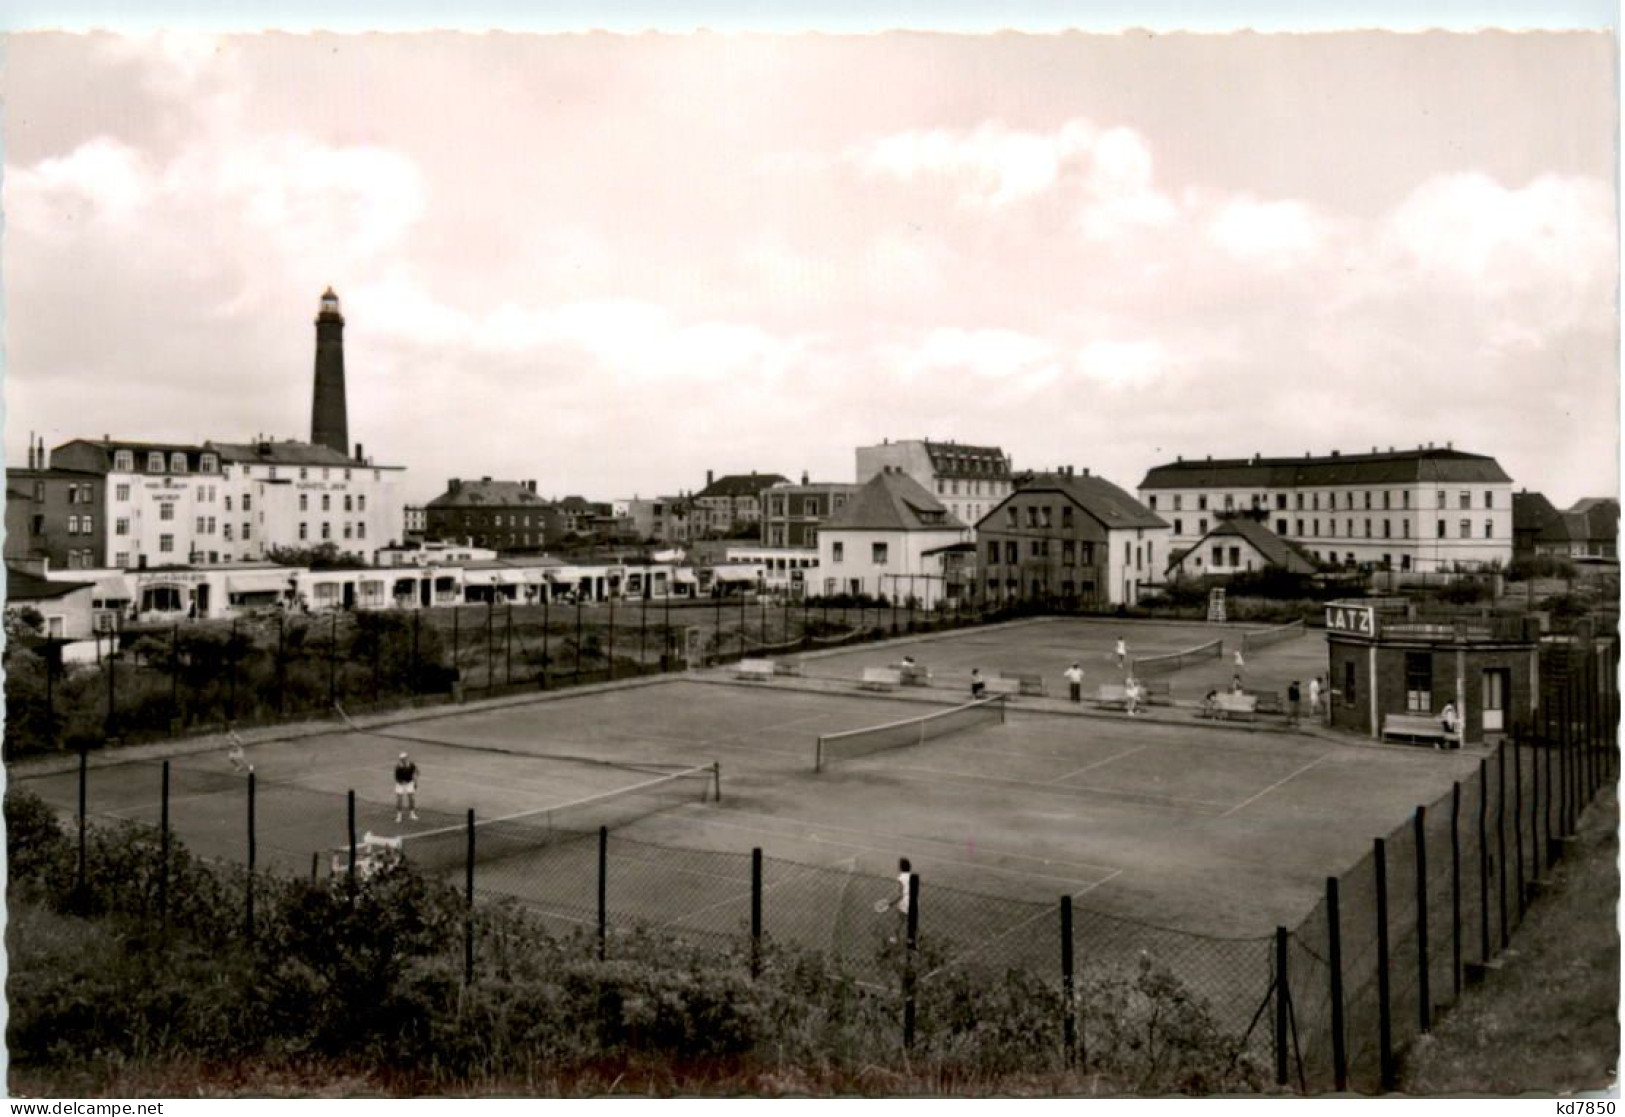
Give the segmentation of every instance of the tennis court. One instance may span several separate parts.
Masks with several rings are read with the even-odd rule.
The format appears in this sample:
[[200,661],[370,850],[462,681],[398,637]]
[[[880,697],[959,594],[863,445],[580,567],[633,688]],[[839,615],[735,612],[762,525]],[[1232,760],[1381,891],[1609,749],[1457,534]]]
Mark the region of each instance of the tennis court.
[[[458,827],[470,807],[483,820],[605,797],[637,787],[624,814],[583,812],[577,833],[594,833],[603,817],[623,849],[641,849],[635,881],[618,870],[615,903],[626,915],[677,923],[716,906],[717,859],[697,856],[693,873],[683,868],[683,850],[735,855],[746,881],[753,846],[808,880],[806,907],[828,904],[829,884],[811,878],[846,874],[863,899],[907,855],[926,883],[1039,905],[1069,894],[1089,909],[1203,935],[1256,935],[1297,920],[1313,905],[1326,877],[1356,860],[1419,802],[1432,800],[1477,762],[1476,757],[1335,743],[1307,736],[1237,732],[1198,724],[1158,724],[1011,708],[1003,720],[973,719],[951,734],[813,768],[817,738],[945,709],[916,699],[684,679],[420,719],[388,727],[391,736],[342,730],[249,748],[256,772],[259,863],[309,871],[312,856],[346,842],[345,791],[357,791],[357,831],[409,835]],[[245,847],[245,784],[218,751],[173,758],[171,820],[179,836],[200,855],[242,859]],[[520,853],[522,838],[482,875],[481,885],[569,917],[592,906],[595,859],[567,840]],[[160,769],[148,762],[94,769],[90,780],[89,813],[157,822]],[[419,822],[394,825],[390,769],[404,747],[421,768]],[[21,780],[66,812],[75,809],[76,775]],[[662,777],[715,762],[721,767],[721,800],[706,793],[702,779],[666,782]],[[784,904],[797,892],[787,878],[775,893]]]
[[[1084,669],[1086,694],[1105,683],[1122,683],[1124,672],[1116,666],[1115,641],[1123,638],[1130,659],[1139,662],[1222,642],[1220,654],[1197,657],[1173,670],[1157,669],[1146,673],[1169,682],[1174,698],[1197,702],[1208,689],[1228,689],[1235,673],[1233,655],[1247,637],[1271,631],[1271,626],[1261,625],[1152,622],[1103,618],[1067,618],[1026,621],[991,628],[959,631],[799,657],[804,675],[816,678],[858,680],[865,668],[893,666],[905,652],[932,671],[932,686],[966,693],[973,667],[986,674],[1032,674],[1044,676],[1050,695],[1065,694],[1062,672],[1075,660]],[[1326,673],[1327,655],[1323,633],[1311,629],[1244,650],[1244,681],[1250,689],[1272,690],[1283,694],[1294,679],[1306,688],[1309,678]]]

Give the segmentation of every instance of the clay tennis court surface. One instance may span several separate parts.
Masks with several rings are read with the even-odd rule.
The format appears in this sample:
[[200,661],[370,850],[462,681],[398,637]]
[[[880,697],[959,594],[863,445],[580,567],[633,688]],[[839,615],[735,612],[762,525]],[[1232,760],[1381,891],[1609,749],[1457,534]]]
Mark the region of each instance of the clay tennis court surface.
[[[1477,764],[1477,754],[1375,745],[1331,736],[1215,727],[1178,710],[1154,720],[1080,714],[1061,701],[1017,699],[1001,724],[978,725],[920,744],[851,759],[813,773],[816,736],[909,718],[965,701],[956,676],[971,669],[1042,672],[1054,695],[1067,662],[1082,660],[1090,687],[1119,677],[1109,653],[1120,631],[1136,655],[1178,650],[1241,628],[1066,621],[1030,623],[807,657],[807,679],[739,684],[718,671],[399,721],[383,730],[412,741],[336,727],[296,739],[253,744],[259,864],[300,872],[346,841],[345,792],[356,791],[358,829],[406,835],[461,823],[469,807],[482,819],[568,803],[649,782],[688,766],[721,764],[721,801],[684,792],[677,806],[618,828],[617,837],[653,845],[738,853],[761,847],[769,858],[885,877],[907,855],[923,881],[1018,900],[1050,902],[1065,894],[1089,909],[1204,935],[1251,937],[1298,921],[1320,896],[1325,881]],[[179,836],[200,855],[244,857],[246,781],[233,775],[223,749],[172,757],[171,822]],[[157,820],[160,776],[155,763],[93,767],[88,808],[92,817]],[[1321,637],[1313,633],[1249,656],[1249,683],[1280,686],[1325,662]],[[896,662],[905,650],[934,670],[937,687],[895,695],[865,695],[853,685],[865,665]],[[395,826],[390,768],[402,748],[420,765],[422,821]],[[30,778],[24,769],[12,775],[67,813],[76,809],[77,777],[72,771]],[[1232,672],[1228,658],[1203,662],[1170,677],[1176,697],[1194,697]],[[680,902],[684,881],[675,874],[644,901],[656,909]]]

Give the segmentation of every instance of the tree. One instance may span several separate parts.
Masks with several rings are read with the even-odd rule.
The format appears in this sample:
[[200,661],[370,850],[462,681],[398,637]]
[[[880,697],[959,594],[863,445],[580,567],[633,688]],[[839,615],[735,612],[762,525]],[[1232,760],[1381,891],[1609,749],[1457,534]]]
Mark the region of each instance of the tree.
[[268,551],[268,559],[280,565],[303,567],[313,570],[340,570],[365,568],[366,564],[359,555],[349,552],[341,552],[335,543],[329,541],[306,547],[271,547]]

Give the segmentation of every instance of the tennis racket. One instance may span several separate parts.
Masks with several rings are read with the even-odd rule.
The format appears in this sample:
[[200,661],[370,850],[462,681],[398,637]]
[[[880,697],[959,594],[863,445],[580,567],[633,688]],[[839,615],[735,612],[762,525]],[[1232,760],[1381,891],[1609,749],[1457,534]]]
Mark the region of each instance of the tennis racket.
[[873,910],[877,913],[883,913],[891,909],[893,902],[890,900],[882,899],[876,901],[873,906]]

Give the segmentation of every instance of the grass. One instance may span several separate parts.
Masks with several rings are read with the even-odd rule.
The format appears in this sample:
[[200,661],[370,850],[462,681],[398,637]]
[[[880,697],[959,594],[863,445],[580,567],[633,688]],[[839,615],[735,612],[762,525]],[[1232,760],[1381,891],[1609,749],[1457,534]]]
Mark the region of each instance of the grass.
[[1401,1068],[1400,1090],[1410,1095],[1564,1095],[1609,1089],[1616,1084],[1619,1048],[1620,939],[1616,914],[1620,891],[1617,788],[1605,788],[1579,821],[1577,840],[1571,842],[1502,958],[1503,967],[1481,985],[1466,990],[1460,1003],[1438,1023],[1431,1035],[1418,1037]]

